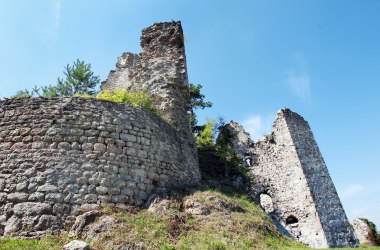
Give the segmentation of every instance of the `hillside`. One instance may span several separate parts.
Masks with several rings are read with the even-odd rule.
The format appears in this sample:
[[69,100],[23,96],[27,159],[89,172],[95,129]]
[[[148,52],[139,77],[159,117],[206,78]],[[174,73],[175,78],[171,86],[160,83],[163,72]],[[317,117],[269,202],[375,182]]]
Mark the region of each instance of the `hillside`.
[[[280,235],[264,212],[256,205],[243,196],[236,196],[211,189],[203,190],[197,190],[173,191],[169,194],[157,195],[151,200],[151,204],[145,209],[141,209],[134,207],[104,207],[98,217],[90,224],[76,230],[77,235],[73,238],[82,238],[90,243],[91,249],[228,249],[304,249],[302,245]],[[40,241],[26,240],[3,240],[1,244],[0,249],[27,249],[28,244],[30,249],[61,249],[62,245],[70,240],[67,233],[59,237],[50,236]]]
[[270,219],[261,208],[246,197],[232,192],[228,189],[222,191],[215,189],[196,188],[198,189],[175,190],[168,193],[154,194],[145,208],[128,206],[122,207],[112,207],[106,206],[98,211],[81,211],[84,215],[72,228],[70,232],[65,232],[58,236],[49,235],[40,240],[26,239],[12,239],[8,238],[0,240],[0,250],[25,249],[35,249],[39,250],[62,249],[63,245],[74,239],[81,239],[87,242],[92,250],[115,249],[207,249],[211,250],[234,249],[308,249],[307,247],[295,241],[281,235],[273,225]]

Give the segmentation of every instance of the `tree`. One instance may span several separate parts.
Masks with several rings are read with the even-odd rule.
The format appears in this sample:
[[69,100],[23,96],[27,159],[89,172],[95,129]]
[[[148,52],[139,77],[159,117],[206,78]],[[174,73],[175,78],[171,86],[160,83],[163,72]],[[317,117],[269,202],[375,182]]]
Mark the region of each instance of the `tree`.
[[57,86],[48,88],[55,88],[57,96],[72,96],[76,94],[86,94],[93,95],[96,93],[95,88],[97,84],[99,84],[100,80],[99,76],[94,76],[94,74],[91,70],[91,64],[87,64],[83,61],[78,59],[71,67],[69,64],[65,67],[64,73],[67,79],[62,79],[58,78],[58,82]]
[[199,134],[196,139],[196,144],[199,149],[202,149],[208,147],[213,147],[214,145],[214,140],[215,136],[214,131],[214,127],[216,123],[215,120],[210,120],[212,121],[209,121],[205,124],[203,129]]
[[218,138],[217,136],[215,147],[216,153],[221,159],[224,164],[225,171],[225,175],[228,176],[228,174],[237,174],[242,176],[242,177],[246,176],[247,170],[242,165],[242,159],[239,158],[236,153],[232,143],[233,139],[238,135],[227,127],[223,118],[219,116],[219,121],[217,127],[219,131]]
[[208,101],[204,101],[205,95],[201,94],[201,90],[203,86],[200,84],[195,85],[191,83],[189,87],[190,91],[191,103],[191,108],[189,111],[189,119],[191,128],[193,132],[198,134],[203,130],[204,126],[198,126],[197,123],[198,122],[196,117],[195,110],[198,109],[202,109],[212,107],[212,103]]
[[[47,98],[59,96],[74,96],[75,94],[90,95],[96,95],[95,86],[100,82],[99,76],[94,76],[94,74],[91,70],[91,64],[87,64],[83,61],[78,60],[71,66],[68,64],[65,68],[64,73],[67,79],[62,79],[58,78],[58,82],[55,86],[50,85],[39,88],[36,86],[30,91],[25,89],[17,92],[15,96],[9,97],[14,99],[30,98],[36,96],[45,97]],[[42,95],[40,92],[41,89]]]

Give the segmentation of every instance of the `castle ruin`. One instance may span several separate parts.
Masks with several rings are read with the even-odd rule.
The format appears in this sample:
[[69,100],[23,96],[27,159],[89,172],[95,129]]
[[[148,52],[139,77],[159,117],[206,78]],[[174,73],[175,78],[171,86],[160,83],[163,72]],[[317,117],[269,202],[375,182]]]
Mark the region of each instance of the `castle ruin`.
[[[74,97],[63,97],[48,99],[38,98],[0,101],[0,235],[11,236],[15,235],[30,236],[37,236],[49,231],[55,231],[70,227],[81,210],[97,209],[103,204],[143,204],[153,192],[163,188],[195,184],[199,182],[200,176],[196,147],[186,115],[190,102],[182,30],[179,22],[156,24],[144,30],[141,40],[143,51],[141,57],[134,54],[134,68],[125,68],[128,73],[136,75],[132,82],[139,84],[127,89],[145,90],[152,94],[156,101],[158,110],[165,116],[165,120],[146,110],[117,103]],[[112,86],[109,79],[102,87]],[[120,58],[118,66],[125,65]],[[125,83],[120,78],[119,83]]]
[[249,169],[253,187],[251,193],[252,197],[257,200],[274,221],[280,231],[289,235],[301,242],[315,248],[353,247],[357,245],[355,236],[343,208],[322,156],[316,143],[308,123],[299,115],[288,109],[281,109],[277,114],[271,134],[258,141],[253,142],[239,123],[231,122],[225,126],[236,135],[232,143],[237,154],[245,160],[246,165]]
[[[74,97],[46,99],[7,100],[0,102],[0,235],[11,236],[37,236],[49,231],[61,230],[70,226],[81,210],[97,209],[101,204],[143,204],[156,189],[199,183],[200,177],[197,153],[194,139],[190,130],[187,113],[190,107],[190,101],[183,33],[180,22],[155,23],[142,31],[141,40],[142,53],[136,54],[127,52],[117,59],[116,70],[111,71],[106,81],[102,83],[102,90],[126,89],[147,91],[153,96],[157,109],[165,116],[165,120],[148,111],[122,104]],[[356,246],[355,237],[347,219],[331,179],[308,124],[303,118],[290,110],[284,109],[279,112],[275,121],[273,134],[254,144],[238,124],[231,124],[231,129],[237,131],[236,152],[247,161],[253,183],[252,194],[283,231],[301,242],[313,247],[343,247]]]

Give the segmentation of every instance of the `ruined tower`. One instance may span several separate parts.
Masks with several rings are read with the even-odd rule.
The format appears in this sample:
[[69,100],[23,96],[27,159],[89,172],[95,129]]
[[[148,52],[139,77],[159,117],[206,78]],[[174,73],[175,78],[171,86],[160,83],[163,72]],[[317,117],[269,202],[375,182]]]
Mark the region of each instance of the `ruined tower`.
[[[139,54],[127,52],[123,53],[118,59],[116,66],[116,70],[111,71],[106,81],[102,83],[102,90],[126,89],[130,91],[146,91],[151,94],[155,102],[156,108],[169,123],[176,129],[182,144],[187,145],[183,149],[185,155],[191,156],[183,159],[185,166],[196,166],[199,164],[193,160],[197,158],[195,141],[190,129],[187,112],[191,107],[184,41],[184,37],[181,22],[174,22],[168,22],[156,23],[149,27],[143,29],[140,42],[143,51]],[[190,170],[199,180],[200,176],[198,167],[195,167]]]
[[281,109],[277,114],[273,127],[273,132],[259,141],[252,142],[242,126],[234,122],[227,124],[228,128],[236,134],[235,138],[232,143],[238,155],[245,158],[245,163],[249,168],[253,183],[252,195],[272,218],[280,231],[293,237],[297,240],[312,247],[318,248],[339,247],[352,247],[356,245],[355,236],[344,211],[339,198],[324,161],[308,124],[301,116],[288,109]]
[[[123,53],[118,59],[116,66],[116,70],[111,71],[106,81],[102,83],[102,90],[126,89],[130,91],[146,91],[151,94],[155,101],[156,108],[177,131],[182,143],[189,145],[183,149],[187,151],[184,155],[191,155],[192,157],[185,158],[183,162],[192,161],[197,158],[197,154],[194,139],[190,129],[187,112],[191,106],[186,61],[183,32],[181,22],[170,22],[156,23],[149,27],[143,29],[140,42],[143,51],[139,54],[127,52]],[[195,176],[200,176],[198,167],[191,170]],[[194,166],[198,164],[195,162],[191,162],[184,165]]]
[[190,99],[186,60],[183,31],[180,22],[165,22],[161,23],[157,23],[142,30],[141,41],[142,53],[138,54],[127,52],[123,53],[118,59],[116,66],[116,70],[111,71],[106,81],[102,83],[102,90],[126,89],[132,91],[147,91],[153,96],[156,101],[157,109],[162,112],[170,123],[175,127],[183,131],[189,127],[186,113],[190,106]]

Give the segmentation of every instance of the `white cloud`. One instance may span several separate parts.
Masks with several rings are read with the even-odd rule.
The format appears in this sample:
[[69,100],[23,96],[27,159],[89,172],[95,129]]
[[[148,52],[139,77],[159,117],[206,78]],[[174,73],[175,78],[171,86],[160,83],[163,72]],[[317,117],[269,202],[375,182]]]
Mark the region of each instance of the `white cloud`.
[[293,55],[295,63],[292,69],[287,70],[286,73],[285,83],[286,83],[293,93],[295,95],[300,98],[304,101],[308,101],[310,99],[311,95],[310,87],[311,85],[311,79],[309,73],[307,69],[307,64],[305,58],[300,54],[296,54],[294,55]]
[[306,101],[310,99],[310,78],[308,74],[304,72],[300,73],[296,73],[295,71],[288,71],[287,74],[286,82],[291,89],[294,94],[299,97],[303,100]]
[[266,134],[270,132],[272,128],[273,116],[271,115],[266,116],[256,115],[253,115],[249,116],[244,120],[241,123],[246,131],[250,134],[252,139],[257,139],[261,138]]
[[42,14],[38,20],[36,24],[36,34],[38,38],[48,45],[48,47],[52,47],[56,42],[58,39],[60,26],[61,8],[62,0],[51,0],[48,7],[48,11]]
[[366,218],[375,223],[378,229],[380,229],[380,213],[379,215],[380,207],[380,195],[379,197],[380,189],[380,183],[376,182],[377,183],[358,183],[349,185],[339,191],[339,195],[344,206],[347,215],[350,221],[356,218]]
[[343,199],[354,198],[354,197],[359,195],[366,190],[366,187],[360,184],[350,184],[352,185],[348,186],[341,191],[341,198]]

